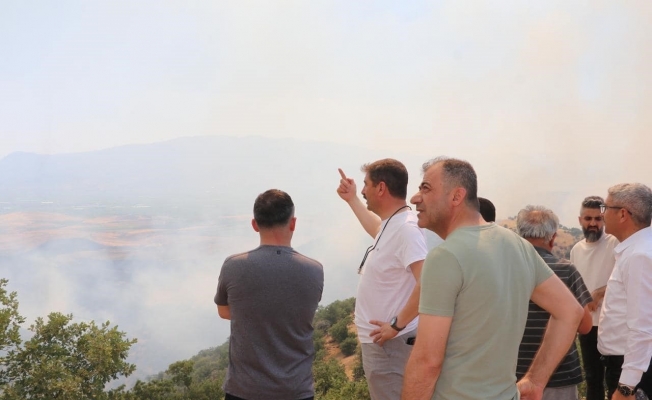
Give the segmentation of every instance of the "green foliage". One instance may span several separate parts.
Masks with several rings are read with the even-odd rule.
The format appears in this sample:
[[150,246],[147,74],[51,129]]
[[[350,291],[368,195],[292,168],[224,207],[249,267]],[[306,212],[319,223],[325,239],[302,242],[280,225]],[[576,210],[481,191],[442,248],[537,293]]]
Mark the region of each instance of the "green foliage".
[[324,350],[325,346],[325,335],[323,331],[319,330],[314,330],[313,335],[313,344],[315,351],[315,352],[319,352],[320,350]]
[[[0,278],[0,400],[49,399],[76,400],[96,399],[101,400],[208,400],[224,398],[222,387],[229,361],[229,341],[220,346],[202,351],[188,360],[171,363],[167,370],[146,381],[137,381],[133,388],[126,390],[124,385],[105,392],[106,384],[121,376],[128,376],[134,372],[135,366],[126,362],[129,350],[136,340],[126,338],[126,334],[106,322],[98,326],[95,322],[74,323],[71,315],[52,313],[45,319],[39,317],[29,329],[33,332],[32,338],[23,343],[20,336],[20,328],[24,321],[18,312],[17,294],[6,290],[7,281]],[[325,400],[345,399],[356,400],[368,400],[369,396],[359,356],[354,371],[354,381],[349,380],[341,363],[327,356],[325,344],[326,333],[330,331],[345,355],[354,354],[358,348],[356,336],[348,331],[356,299],[350,298],[319,308],[314,321],[315,330],[313,338],[316,354],[313,370],[315,379],[316,399]]]
[[352,323],[352,319],[350,315],[347,316],[333,324],[329,331],[330,336],[338,343],[341,343],[349,337],[349,333],[348,326]]
[[[127,392],[122,391],[114,396],[115,400],[204,400],[224,398],[222,387],[229,361],[228,355],[229,345],[228,341],[220,346],[202,351],[188,360],[171,364],[166,372],[158,374],[148,382],[138,381],[132,390]],[[362,371],[360,354],[354,369],[355,381],[350,381],[346,375],[343,365],[337,360],[328,357],[325,346],[325,335],[331,326],[344,332],[344,347],[352,347],[354,353],[357,347],[357,339],[348,330],[354,306],[354,298],[341,301],[337,301],[326,307],[320,307],[315,318],[315,329],[313,338],[316,354],[313,366],[313,371],[315,382],[316,399],[327,400],[343,399],[358,400],[369,400],[367,385]]]
[[316,397],[317,399],[324,400],[340,400],[344,399],[351,400],[371,400],[366,381],[354,381],[352,382],[347,382],[340,386],[331,390],[323,396]]
[[361,350],[358,346],[357,353],[357,361],[353,369],[353,380],[355,381],[359,381],[364,382],[365,386],[367,384],[366,383],[364,371],[362,361],[362,357]]
[[334,359],[331,359],[313,364],[313,373],[315,381],[315,393],[317,399],[326,394],[331,390],[339,388],[346,384],[348,381],[343,365],[338,361]]
[[353,313],[355,306],[355,299],[354,297],[344,300],[338,300],[325,307],[319,307],[315,315],[315,327],[318,328],[321,323],[326,322],[330,327],[342,319],[348,317]]
[[50,313],[47,322],[40,318],[29,328],[34,334],[32,338],[16,349],[9,351],[4,361],[2,399],[53,399],[90,399],[105,396],[104,389],[106,384],[122,375],[129,376],[135,369],[135,365],[125,362],[129,349],[137,340],[125,339],[125,333],[118,331],[116,327],[111,328],[107,322],[98,327],[94,322],[71,323],[73,315],[65,315],[58,313]]
[[223,377],[222,379],[212,380],[205,380],[198,384],[191,386],[188,395],[187,399],[198,400],[209,400],[220,399],[224,398],[225,394],[222,389]]
[[157,374],[149,382],[138,381],[131,391],[122,394],[115,399],[124,400],[206,400],[224,398],[222,387],[228,363],[228,341],[221,346],[201,351],[189,360],[179,361],[171,364],[165,372]]
[[178,386],[182,386],[189,390],[192,382],[193,362],[188,360],[185,361],[179,361],[171,364],[166,372],[170,375],[173,383]]
[[[6,279],[0,279],[0,352],[16,347],[21,343],[20,332],[19,334],[20,325],[24,322],[24,318],[19,314],[17,296],[16,292],[8,293],[5,288],[8,282]],[[0,366],[4,364],[4,358],[0,356]],[[0,385],[2,382],[2,375],[0,375]]]
[[344,356],[348,356],[352,355],[356,352],[357,344],[358,346],[358,341],[356,337],[354,336],[350,336],[340,343],[340,349],[342,353]]
[[129,394],[123,395],[123,399],[136,400],[143,400],[147,399],[152,400],[161,400],[170,399],[173,394],[175,394],[175,390],[174,383],[170,380],[158,380],[147,382],[143,382],[138,380]]

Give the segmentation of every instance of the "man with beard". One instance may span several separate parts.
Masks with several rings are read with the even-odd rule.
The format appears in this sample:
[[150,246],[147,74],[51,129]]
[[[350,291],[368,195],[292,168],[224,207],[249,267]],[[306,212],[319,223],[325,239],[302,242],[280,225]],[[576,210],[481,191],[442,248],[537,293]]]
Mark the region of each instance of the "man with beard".
[[613,235],[603,233],[604,227],[603,217],[599,207],[605,202],[600,196],[589,196],[584,199],[581,206],[579,220],[585,238],[573,247],[570,254],[571,261],[580,273],[588,289],[591,293],[593,301],[587,306],[592,313],[593,327],[588,334],[579,336],[587,387],[587,400],[604,400],[604,368],[597,347],[598,322],[607,283],[615,264],[614,249],[619,242]]

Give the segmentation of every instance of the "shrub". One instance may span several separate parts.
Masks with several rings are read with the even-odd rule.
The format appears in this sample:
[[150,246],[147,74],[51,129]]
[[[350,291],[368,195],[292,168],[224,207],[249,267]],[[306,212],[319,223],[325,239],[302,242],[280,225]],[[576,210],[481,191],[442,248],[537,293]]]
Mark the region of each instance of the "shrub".
[[355,354],[358,342],[357,338],[353,336],[350,336],[340,343],[340,349],[342,353],[346,356],[350,356],[354,354]]

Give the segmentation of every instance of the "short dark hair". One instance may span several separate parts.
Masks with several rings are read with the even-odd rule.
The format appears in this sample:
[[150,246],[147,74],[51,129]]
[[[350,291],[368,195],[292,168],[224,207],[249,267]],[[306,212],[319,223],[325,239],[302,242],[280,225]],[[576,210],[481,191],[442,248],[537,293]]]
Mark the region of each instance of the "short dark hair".
[[287,224],[290,220],[294,213],[294,205],[292,199],[287,193],[277,189],[271,189],[259,194],[254,203],[253,211],[255,221],[260,228],[271,228]]
[[365,164],[361,167],[361,171],[367,173],[374,186],[378,185],[380,182],[384,182],[389,192],[393,197],[405,200],[407,196],[408,174],[406,167],[398,160],[388,158]]
[[581,208],[594,209],[600,209],[601,204],[604,204],[604,200],[602,197],[598,196],[588,196],[582,201]]
[[480,213],[485,221],[490,222],[495,222],[496,218],[496,210],[494,205],[491,201],[487,199],[482,197],[478,197],[479,209]]
[[466,191],[466,195],[465,202],[475,210],[479,210],[479,206],[477,194],[477,176],[474,169],[470,163],[466,161],[458,159],[441,156],[430,160],[423,164],[422,169],[424,174],[430,167],[442,163],[444,184],[445,188],[451,188],[454,186],[462,186]]

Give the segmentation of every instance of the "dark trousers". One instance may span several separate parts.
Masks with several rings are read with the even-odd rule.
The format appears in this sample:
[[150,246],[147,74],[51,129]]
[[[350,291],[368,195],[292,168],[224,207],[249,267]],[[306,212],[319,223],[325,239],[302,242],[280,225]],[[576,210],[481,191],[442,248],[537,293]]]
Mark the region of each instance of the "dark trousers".
[[[246,400],[239,397],[234,396],[227,393],[226,392],[225,399],[226,400]],[[303,400],[314,400],[314,396],[304,399],[300,399]],[[294,399],[287,399],[290,400],[296,400]]]
[[650,364],[647,371],[644,373],[638,386],[640,388],[645,392],[648,397],[652,398],[652,360],[651,358],[650,363]]
[[620,376],[622,371],[622,365],[624,360],[624,356],[603,356],[602,361],[605,368],[605,380],[607,388],[608,395],[607,399],[611,399],[613,394],[616,390],[618,385]]
[[597,348],[597,335],[598,327],[594,326],[588,334],[584,335],[579,334],[579,339],[587,388],[587,393],[586,400],[605,400],[604,382],[605,376],[605,369],[601,359],[601,355]]
[[[617,388],[622,370],[622,365],[624,361],[624,356],[603,356],[602,358],[605,368],[605,379],[608,390],[608,399],[612,399],[610,398]],[[648,397],[652,396],[652,359],[647,371],[643,373],[641,380],[637,386],[645,392]]]

